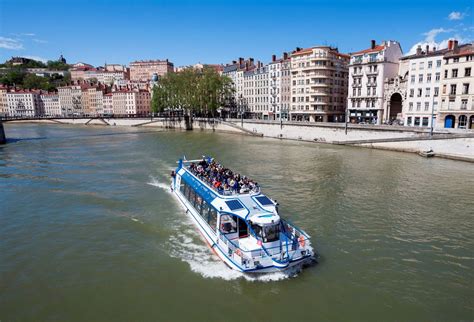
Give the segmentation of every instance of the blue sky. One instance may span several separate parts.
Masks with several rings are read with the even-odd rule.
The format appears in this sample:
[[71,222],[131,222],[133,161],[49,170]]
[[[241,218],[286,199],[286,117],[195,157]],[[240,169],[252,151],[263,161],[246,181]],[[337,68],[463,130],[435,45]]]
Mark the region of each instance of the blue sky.
[[0,0],[0,62],[14,56],[26,56],[55,59],[62,53],[71,63],[80,61],[102,66],[104,62],[125,64],[138,59],[160,59],[169,58],[177,66],[198,63],[226,63],[238,57],[253,57],[267,63],[273,54],[292,50],[296,47],[308,47],[316,45],[335,45],[342,52],[350,52],[368,48],[371,39],[400,41],[405,55],[414,45],[427,43],[444,46],[449,38],[455,37],[464,42],[474,40],[473,0],[437,1],[398,0],[374,1],[359,0],[283,1],[218,1],[214,0],[182,1],[135,0],[127,1],[29,0]]

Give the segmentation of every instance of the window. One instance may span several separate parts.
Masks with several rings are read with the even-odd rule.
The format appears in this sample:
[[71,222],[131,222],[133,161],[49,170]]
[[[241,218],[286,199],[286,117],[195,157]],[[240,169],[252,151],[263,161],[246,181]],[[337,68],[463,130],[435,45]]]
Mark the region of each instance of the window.
[[410,89],[410,94],[409,95],[410,97],[414,97],[414,89]]
[[412,125],[412,117],[408,117],[407,120],[407,125],[410,126]]
[[440,81],[440,74],[438,71],[435,75],[435,81],[438,82]]
[[461,102],[461,108],[459,109],[464,110],[468,109],[467,108],[467,104],[468,100],[466,99],[462,99]]
[[423,82],[423,74],[419,74],[419,81],[418,79],[419,83],[421,83]]
[[437,68],[441,67],[441,63],[442,61],[441,60],[437,60],[436,63],[436,67],[439,67]]
[[422,90],[420,87],[417,92],[417,97],[421,97],[422,95]]
[[226,234],[236,233],[237,231],[237,221],[235,216],[227,214],[222,214],[220,218],[220,224],[219,228],[221,233]]
[[419,68],[420,70],[424,69],[424,62],[420,62],[419,64]]
[[428,74],[427,75],[427,82],[431,82],[431,75],[433,74],[430,73]]
[[416,68],[416,64],[414,61],[411,65],[411,70],[415,70]]
[[467,124],[467,117],[465,115],[461,115],[460,117],[459,115],[459,121],[458,128],[460,128],[465,129]]
[[459,62],[459,57],[455,57],[454,59],[453,57],[453,63],[455,63]]
[[434,95],[435,97],[439,96],[439,87],[435,87],[434,90]]
[[469,68],[465,68],[465,71],[464,76],[467,77],[471,76],[471,67],[467,67]]
[[420,111],[421,109],[421,102],[417,102],[417,106],[416,111]]
[[428,111],[429,109],[429,102],[425,102],[424,107],[424,111]]
[[428,67],[429,69],[432,68],[432,61],[429,61],[428,63]]
[[376,95],[376,90],[375,86],[372,90],[372,94],[375,95]]
[[429,122],[429,121],[428,117],[423,117],[422,120],[422,126],[428,126]]
[[450,88],[450,95],[456,95],[456,84],[452,84]]
[[452,72],[452,78],[456,78],[458,75],[458,69],[453,69]]
[[416,126],[420,126],[420,117],[415,117],[414,125]]
[[430,88],[426,88],[425,91],[425,97],[429,97],[430,95]]
[[444,78],[446,78],[444,79],[448,78],[448,70],[445,70]]
[[415,75],[411,75],[411,83],[415,83]]
[[463,90],[462,94],[469,94],[469,83],[464,83],[463,86]]

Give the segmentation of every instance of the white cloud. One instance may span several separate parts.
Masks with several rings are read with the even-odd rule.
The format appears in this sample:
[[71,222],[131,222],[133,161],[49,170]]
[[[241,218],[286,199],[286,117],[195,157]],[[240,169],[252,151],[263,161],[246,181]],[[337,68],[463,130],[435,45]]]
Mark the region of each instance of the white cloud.
[[464,18],[464,14],[458,11],[454,11],[452,12],[448,15],[448,19],[451,20],[462,20]]
[[32,37],[36,35],[35,33],[22,33],[19,35],[25,36]]
[[32,59],[37,61],[41,61],[41,62],[45,63],[49,60],[47,59],[42,57],[31,55],[22,55],[21,57]]
[[34,43],[35,42],[40,44],[44,44],[48,43],[48,41],[40,39],[32,39]]
[[18,40],[10,38],[2,37],[0,35],[0,48],[3,48],[12,50],[16,50],[23,49],[23,44]]
[[422,49],[425,50],[426,46],[430,46],[430,50],[434,48],[438,49],[442,49],[447,48],[449,39],[457,39],[461,43],[465,43],[469,41],[468,39],[464,38],[458,34],[457,34],[452,37],[447,38],[440,41],[436,41],[436,37],[440,34],[445,33],[452,33],[456,31],[452,29],[436,28],[423,34],[425,37],[425,39],[413,45],[410,49],[407,55],[411,55],[415,54],[418,47],[421,46]]

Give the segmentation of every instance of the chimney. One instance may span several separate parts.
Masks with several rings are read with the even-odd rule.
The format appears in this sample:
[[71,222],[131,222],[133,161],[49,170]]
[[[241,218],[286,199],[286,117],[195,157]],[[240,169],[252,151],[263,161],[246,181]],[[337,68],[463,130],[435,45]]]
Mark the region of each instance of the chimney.
[[376,41],[375,40],[371,40],[371,49],[374,49],[376,45]]
[[233,59],[232,64],[236,64],[238,62],[234,60]]
[[288,53],[286,52],[283,53],[283,58],[284,60],[288,59]]
[[426,49],[425,54],[428,54],[429,52],[429,45],[426,45]]
[[249,62],[250,66],[254,65],[254,58],[249,58]]
[[453,40],[449,40],[448,43],[448,49],[450,50],[454,49],[453,48],[454,41]]
[[419,45],[416,50],[416,55],[421,55],[422,52],[421,45]]
[[249,67],[249,63],[247,60],[245,63],[245,70],[248,71]]
[[244,59],[241,57],[239,57],[239,68],[242,66]]
[[296,47],[296,52],[302,51],[301,50],[301,48],[300,47]]
[[274,53],[272,56],[272,62],[275,62],[276,60],[276,56]]
[[453,49],[457,49],[458,47],[458,40],[454,40],[453,43]]

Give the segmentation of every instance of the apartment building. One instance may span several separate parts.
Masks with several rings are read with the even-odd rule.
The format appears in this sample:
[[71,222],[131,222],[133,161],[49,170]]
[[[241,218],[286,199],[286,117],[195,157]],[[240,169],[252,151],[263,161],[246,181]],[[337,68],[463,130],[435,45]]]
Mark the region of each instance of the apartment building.
[[150,113],[151,95],[149,91],[143,90],[134,90],[127,89],[116,91],[111,93],[112,95],[112,100],[113,114],[120,115],[146,115]]
[[6,95],[8,107],[8,112],[9,116],[33,117],[42,115],[43,113],[41,109],[40,98],[39,92],[35,91],[20,90],[16,91],[7,92]]
[[270,119],[288,119],[288,112],[290,107],[291,93],[291,84],[290,61],[288,53],[284,52],[281,59],[276,59],[276,55],[272,55],[272,61],[268,64],[269,80],[269,90],[270,94],[269,107]]
[[102,115],[104,112],[103,99],[103,95],[105,91],[105,86],[101,85],[95,86],[87,85],[83,85],[81,88],[82,93],[81,94],[81,100],[82,108],[84,115]]
[[71,85],[69,86],[58,87],[58,93],[62,116],[76,116],[83,115],[82,100],[81,98],[82,94],[82,90],[81,85]]
[[474,44],[470,43],[459,46],[457,40],[450,40],[448,44],[449,51],[443,57],[444,62],[441,73],[441,103],[438,115],[438,126],[446,128],[474,129],[474,70]]
[[131,62],[129,66],[130,68],[130,80],[135,81],[151,81],[154,77],[159,76],[157,77],[163,76],[168,73],[172,73],[174,70],[174,64],[167,60],[157,60],[137,61]]
[[234,103],[236,112],[240,117],[240,113],[245,113],[249,111],[249,96],[246,95],[247,91],[244,91],[244,73],[255,68],[254,59],[249,57],[246,61],[241,57],[236,61],[232,61],[232,63],[223,66],[222,75],[226,76],[230,78],[232,82],[234,90]]
[[305,49],[297,48],[291,55],[291,90],[290,119],[296,121],[325,122],[342,122],[344,118],[345,109],[347,97],[347,84],[349,56],[338,52],[337,48],[326,46],[317,46]]
[[[384,41],[378,45],[372,39],[370,48],[350,54],[348,96],[347,100],[348,120],[355,123],[360,122],[364,122],[381,124],[384,121],[390,120],[390,115],[384,114],[384,80],[388,78],[394,78],[398,76],[399,60],[402,55],[402,50],[399,43],[395,41]],[[393,115],[395,111],[391,111]]]
[[416,53],[412,55],[401,57],[400,64],[405,64],[407,70],[406,99],[403,103],[403,121],[406,126],[429,127],[432,125],[432,116],[433,114],[434,124],[440,103],[440,92],[443,57],[450,49],[439,49],[426,47],[423,51],[421,47],[418,47]]
[[103,95],[103,114],[106,115],[112,115],[114,112],[113,106],[113,102],[112,93],[108,93]]
[[0,85],[0,116],[5,116],[9,114],[8,104],[7,97],[8,88],[6,86]]
[[40,104],[41,108],[40,109],[43,113],[43,115],[48,116],[61,116],[61,108],[59,100],[59,95],[55,93],[42,93],[40,96]]

